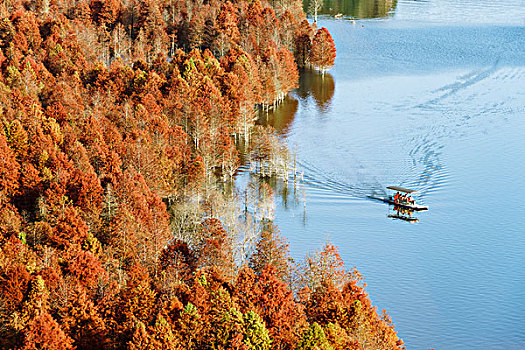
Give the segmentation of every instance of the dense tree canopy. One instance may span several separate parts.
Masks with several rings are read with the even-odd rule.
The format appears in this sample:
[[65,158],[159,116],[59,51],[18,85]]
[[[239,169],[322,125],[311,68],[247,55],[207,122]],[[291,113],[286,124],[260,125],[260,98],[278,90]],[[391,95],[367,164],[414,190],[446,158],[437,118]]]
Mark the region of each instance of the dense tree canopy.
[[[302,11],[300,1],[144,0],[79,1],[7,0],[0,5],[0,348],[27,349],[223,349],[366,348],[398,349],[402,346],[388,317],[378,315],[355,275],[346,273],[335,248],[331,245],[299,268],[288,255],[288,246],[271,221],[272,190],[267,185],[255,189],[242,214],[238,197],[227,195],[215,189],[216,178],[231,179],[240,163],[236,143],[243,134],[255,158],[267,167],[277,149],[286,154],[275,138],[253,127],[256,107],[270,108],[298,84],[298,66],[312,65],[324,69],[333,64],[333,40],[322,30],[315,33]],[[329,48],[326,54],[316,52],[316,46]]]

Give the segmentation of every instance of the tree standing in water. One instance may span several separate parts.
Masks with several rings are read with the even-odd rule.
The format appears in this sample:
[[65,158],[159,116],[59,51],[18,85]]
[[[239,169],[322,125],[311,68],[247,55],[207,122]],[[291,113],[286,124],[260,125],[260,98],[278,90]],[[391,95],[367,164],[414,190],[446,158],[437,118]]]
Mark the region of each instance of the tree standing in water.
[[308,8],[308,11],[314,15],[314,23],[317,24],[317,17],[318,11],[322,8],[323,4],[323,0],[310,0]]
[[312,49],[310,53],[310,63],[316,68],[322,71],[323,75],[327,69],[331,68],[334,64],[336,55],[336,50],[334,41],[326,28],[323,27],[317,31],[313,39],[312,45]]

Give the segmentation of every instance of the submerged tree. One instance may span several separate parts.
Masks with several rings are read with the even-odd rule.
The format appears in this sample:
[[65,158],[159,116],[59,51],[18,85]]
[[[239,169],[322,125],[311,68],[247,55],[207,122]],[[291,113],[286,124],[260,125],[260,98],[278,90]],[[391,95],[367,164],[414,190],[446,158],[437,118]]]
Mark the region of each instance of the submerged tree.
[[318,11],[322,8],[323,4],[323,0],[310,0],[309,3],[308,10],[314,17],[314,23],[317,23]]

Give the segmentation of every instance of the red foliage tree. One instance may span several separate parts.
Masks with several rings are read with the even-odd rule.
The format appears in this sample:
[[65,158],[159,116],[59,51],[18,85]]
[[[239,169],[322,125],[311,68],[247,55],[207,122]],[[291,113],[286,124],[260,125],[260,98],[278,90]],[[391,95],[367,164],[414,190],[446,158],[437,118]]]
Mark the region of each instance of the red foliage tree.
[[105,322],[98,309],[93,302],[82,288],[79,288],[72,293],[66,307],[61,310],[62,317],[60,321],[64,330],[74,341],[74,345],[79,349],[93,350],[97,349],[106,348],[109,342],[107,338],[107,328]]
[[20,304],[23,300],[28,290],[30,276],[25,267],[16,264],[16,265],[6,267],[0,276],[0,286],[2,293],[1,299],[3,304],[9,309],[14,311]]
[[95,23],[101,26],[112,27],[118,18],[120,10],[120,1],[116,0],[105,1],[95,0],[91,0],[89,4],[91,11],[92,18]]
[[159,196],[148,187],[143,177],[134,170],[129,170],[115,179],[114,196],[119,205],[113,209],[115,217],[113,221],[114,227],[109,227],[111,243],[129,265],[140,262],[144,266],[155,271],[160,253],[171,237],[166,207]]
[[173,240],[162,252],[159,261],[160,261],[161,269],[174,273],[176,279],[187,279],[195,271],[197,260],[196,256],[190,249],[186,243],[180,240]]
[[281,83],[281,93],[283,96],[289,91],[297,87],[298,87],[298,83],[299,75],[294,59],[293,54],[287,49],[280,49],[277,53],[279,64],[279,75]]
[[291,259],[288,252],[289,247],[285,240],[281,236],[277,227],[272,222],[268,222],[263,228],[261,235],[256,245],[255,250],[251,256],[249,261],[249,265],[258,275],[265,269],[267,265],[272,265],[280,279],[286,282],[290,276],[291,264]]
[[310,63],[315,67],[323,71],[323,73],[334,65],[335,62],[336,52],[335,44],[330,34],[326,28],[322,27],[321,29],[317,30],[312,42],[312,47],[310,55]]
[[71,244],[80,245],[86,239],[88,230],[87,226],[80,216],[77,210],[73,207],[66,207],[64,211],[59,216],[57,219],[57,223],[53,229],[52,236],[47,237],[50,243],[59,247],[65,247]]
[[22,349],[25,350],[65,350],[74,349],[73,342],[71,338],[67,336],[56,321],[52,317],[49,313],[46,312],[41,315],[33,319],[25,333],[25,337]]
[[201,245],[199,248],[199,255],[198,266],[202,268],[209,268],[214,267],[220,270],[223,277],[227,279],[231,278],[233,271],[233,258],[231,248],[231,243],[229,240],[228,234],[219,220],[214,218],[205,219],[201,226]]
[[152,343],[150,335],[149,335],[143,322],[138,321],[134,327],[132,338],[127,344],[128,350],[141,350],[148,349],[152,348],[151,342]]
[[241,36],[238,26],[239,19],[235,8],[231,2],[223,3],[219,12],[216,19],[219,33],[217,42],[215,44],[220,57],[224,56],[227,51],[233,46],[237,45],[240,42]]
[[98,257],[91,252],[82,250],[73,249],[73,251],[69,252],[67,271],[78,280],[80,284],[88,288],[91,288],[95,286],[99,280],[104,278],[104,270]]
[[102,206],[102,197],[103,191],[98,178],[94,171],[90,168],[86,173],[76,169],[73,173],[68,185],[68,192],[69,196],[73,201],[81,210],[87,213],[91,213],[95,215],[99,214]]
[[302,67],[307,66],[309,61],[311,49],[312,49],[312,38],[314,34],[312,28],[306,19],[300,23],[294,34],[294,52],[296,60],[298,65]]
[[325,280],[313,291],[306,305],[306,313],[308,317],[308,321],[312,323],[316,322],[324,326],[330,323],[340,325],[346,327],[348,326],[347,320],[348,316],[341,290],[336,287],[333,282],[329,280]]
[[8,145],[5,136],[0,131],[0,153],[2,156],[0,159],[0,205],[4,205],[8,202],[9,198],[16,194],[19,186],[18,180],[19,178],[20,164],[16,160],[15,154]]
[[302,305],[295,302],[292,292],[284,282],[282,282],[275,268],[271,265],[267,265],[257,278],[250,269],[245,269],[240,272],[237,279],[233,293],[234,299],[243,311],[254,310],[262,317],[266,324],[268,330],[274,341],[273,348],[278,349],[289,349],[294,347],[306,324],[305,316]]
[[[133,265],[129,272],[129,278],[125,289],[120,294],[120,304],[116,306],[118,309],[116,315],[120,317],[116,319],[118,320],[126,322],[132,322],[135,320],[139,320],[145,323],[149,323],[152,319],[155,310],[154,305],[156,294],[151,288],[150,283],[150,278],[146,269],[145,269],[139,265]],[[126,324],[122,324],[119,326],[126,326]]]

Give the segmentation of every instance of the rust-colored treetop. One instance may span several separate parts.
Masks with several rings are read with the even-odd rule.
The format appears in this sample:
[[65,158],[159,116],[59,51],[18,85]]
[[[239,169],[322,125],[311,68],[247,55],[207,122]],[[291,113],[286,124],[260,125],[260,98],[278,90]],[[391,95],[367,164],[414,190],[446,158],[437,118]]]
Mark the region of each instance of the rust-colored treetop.
[[335,62],[336,52],[335,44],[330,34],[326,28],[322,27],[321,29],[317,30],[313,38],[311,52],[310,57],[310,61],[313,66],[323,71],[323,72],[333,66]]

